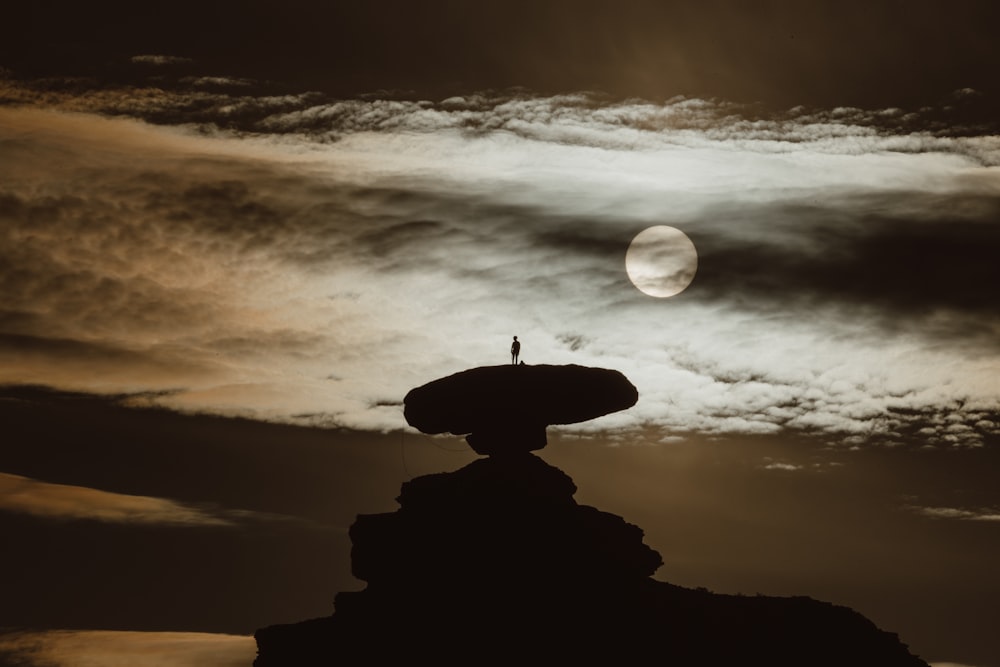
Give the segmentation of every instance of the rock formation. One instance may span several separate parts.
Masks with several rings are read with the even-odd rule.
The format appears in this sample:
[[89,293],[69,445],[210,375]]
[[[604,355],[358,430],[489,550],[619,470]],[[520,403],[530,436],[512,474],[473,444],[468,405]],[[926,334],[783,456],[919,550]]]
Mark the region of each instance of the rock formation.
[[[257,630],[257,667],[303,667],[340,664],[384,664],[400,660],[448,665],[575,664],[633,664],[649,661],[670,665],[731,667],[740,664],[798,667],[928,667],[897,639],[852,610],[803,597],[732,596],[682,588],[650,578],[662,563],[660,555],[644,543],[642,530],[617,516],[575,503],[575,485],[567,475],[526,451],[538,445],[505,447],[490,429],[520,409],[527,414],[521,426],[501,429],[507,434],[544,432],[544,424],[569,423],[630,406],[637,400],[632,386],[618,373],[578,367],[513,367],[470,370],[414,390],[405,398],[407,420],[424,430],[473,434],[497,455],[479,459],[457,471],[424,476],[402,484],[397,512],[359,516],[351,529],[353,574],[368,584],[363,591],[338,593],[333,616]],[[588,389],[605,397],[571,403]],[[523,387],[531,400],[509,394],[511,387]]]
[[439,379],[410,391],[404,399],[404,416],[409,424],[427,434],[451,433],[456,435],[468,434],[467,441],[478,454],[492,455],[541,449],[546,444],[545,429],[548,425],[577,423],[629,408],[637,402],[637,389],[618,371],[574,365],[555,366],[551,365],[505,365],[475,368]]

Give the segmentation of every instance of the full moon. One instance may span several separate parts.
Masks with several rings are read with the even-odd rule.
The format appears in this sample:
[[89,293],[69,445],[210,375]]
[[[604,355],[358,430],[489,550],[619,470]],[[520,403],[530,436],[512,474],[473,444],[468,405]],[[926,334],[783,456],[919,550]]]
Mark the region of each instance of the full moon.
[[631,242],[626,253],[625,263],[628,276],[637,289],[648,295],[659,298],[670,297],[680,293],[691,283],[697,270],[698,259],[696,249],[692,241],[681,231],[669,226],[659,225],[648,228],[637,234]]

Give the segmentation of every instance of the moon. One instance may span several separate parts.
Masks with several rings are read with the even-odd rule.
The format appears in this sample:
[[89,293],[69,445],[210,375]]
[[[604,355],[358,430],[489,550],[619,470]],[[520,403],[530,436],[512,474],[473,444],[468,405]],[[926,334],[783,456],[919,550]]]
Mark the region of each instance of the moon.
[[633,238],[626,252],[625,262],[627,275],[637,289],[650,296],[661,298],[675,296],[687,288],[694,278],[697,270],[698,258],[696,249],[693,243],[681,230],[665,225],[656,225],[643,230]]

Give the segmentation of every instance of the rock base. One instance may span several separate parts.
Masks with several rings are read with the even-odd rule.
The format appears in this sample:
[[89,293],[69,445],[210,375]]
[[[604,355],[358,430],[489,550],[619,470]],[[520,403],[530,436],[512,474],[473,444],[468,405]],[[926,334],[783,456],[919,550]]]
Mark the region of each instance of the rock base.
[[385,664],[389,661],[428,661],[436,665],[587,664],[638,664],[642,662],[690,666],[762,664],[772,667],[928,667],[891,633],[884,632],[855,611],[803,597],[730,596],[678,587],[650,578],[662,562],[659,554],[644,544],[642,531],[620,517],[574,502],[575,485],[568,476],[529,453],[477,460],[459,471],[421,477],[403,485],[395,513],[359,516],[351,529],[353,574],[369,583],[364,591],[337,594],[333,616],[257,630],[257,667],[304,667],[341,664]]

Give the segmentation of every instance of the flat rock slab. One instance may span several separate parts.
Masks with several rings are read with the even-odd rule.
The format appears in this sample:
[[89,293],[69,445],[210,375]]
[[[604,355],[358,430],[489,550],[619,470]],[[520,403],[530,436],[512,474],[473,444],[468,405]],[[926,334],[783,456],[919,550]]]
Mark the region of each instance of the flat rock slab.
[[456,435],[469,434],[468,441],[478,453],[496,454],[502,440],[504,450],[533,450],[545,446],[544,428],[549,425],[578,423],[628,408],[637,403],[638,391],[622,373],[615,370],[574,365],[504,365],[473,368],[436,380],[410,391],[404,399],[404,415],[408,423],[422,432],[430,434],[451,433]]

